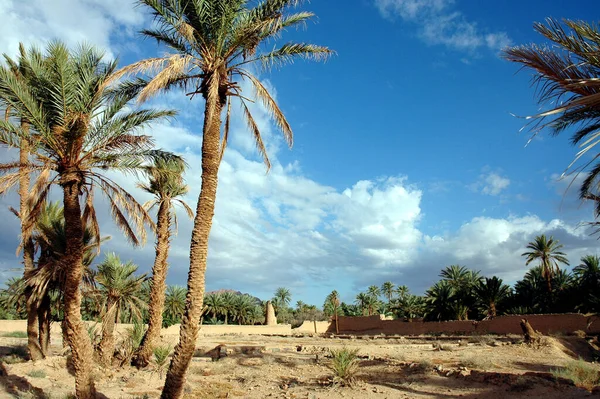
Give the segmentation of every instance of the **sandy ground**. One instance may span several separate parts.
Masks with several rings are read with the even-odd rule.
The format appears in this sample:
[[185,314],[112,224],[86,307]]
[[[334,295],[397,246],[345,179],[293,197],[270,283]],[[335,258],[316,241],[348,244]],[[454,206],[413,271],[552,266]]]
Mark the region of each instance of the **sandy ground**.
[[[548,345],[540,348],[531,348],[519,342],[519,337],[447,337],[411,339],[403,338],[354,338],[292,337],[225,335],[202,337],[189,370],[185,398],[291,398],[325,399],[344,398],[523,398],[571,398],[592,397],[592,393],[571,385],[565,381],[557,381],[548,373],[575,358],[592,356],[592,350],[584,339],[573,337],[559,337],[550,340]],[[27,339],[0,337],[0,398],[66,398],[73,393],[74,379],[68,370],[66,357],[61,356],[62,346],[59,336],[53,337],[52,356],[36,363],[21,361],[18,355]],[[164,374],[153,368],[139,370],[130,367],[104,369],[99,367],[95,370],[98,392],[105,398],[158,398],[164,381]],[[359,382],[352,388],[333,385],[328,356],[329,350],[342,347],[358,348],[360,357]],[[206,353],[217,345],[225,345],[227,356],[214,362]]]

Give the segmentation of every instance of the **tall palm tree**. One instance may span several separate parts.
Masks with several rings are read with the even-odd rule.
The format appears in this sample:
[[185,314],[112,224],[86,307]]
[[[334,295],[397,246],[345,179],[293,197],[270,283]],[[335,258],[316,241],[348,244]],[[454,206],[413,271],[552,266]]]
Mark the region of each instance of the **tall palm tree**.
[[390,304],[393,297],[394,297],[395,291],[395,286],[392,282],[388,281],[382,284],[381,289],[382,294],[385,296],[388,302],[388,306]]
[[103,262],[99,264],[96,279],[103,301],[102,307],[103,311],[102,336],[99,346],[100,360],[106,365],[111,365],[115,348],[114,327],[121,321],[121,317],[125,312],[139,320],[143,317],[141,311],[146,306],[145,302],[139,297],[142,284],[146,279],[146,275],[135,276],[138,266],[130,262],[122,263],[118,255],[111,253],[107,253]]
[[356,295],[355,303],[360,309],[363,316],[368,315],[366,314],[370,315],[369,303],[370,303],[369,299],[370,297],[369,295],[363,292],[360,293]]
[[185,310],[185,303],[187,291],[185,287],[177,286],[168,286],[166,292],[165,302],[164,307],[163,322],[164,324],[164,320],[169,320],[170,325],[180,323],[182,317]]
[[[240,80],[248,81],[253,87],[256,96],[270,112],[290,146],[293,138],[291,126],[268,90],[252,72],[251,66],[255,64],[267,68],[288,63],[297,58],[323,60],[333,53],[328,48],[304,43],[287,43],[276,49],[268,43],[288,28],[304,24],[314,16],[310,12],[287,13],[291,8],[301,2],[297,0],[264,0],[251,9],[247,0],[138,0],[147,7],[154,17],[156,28],[143,30],[143,34],[167,46],[172,51],[164,57],[143,60],[124,69],[122,74],[158,71],[139,94],[142,101],[155,93],[173,88],[183,88],[191,96],[200,95],[205,99],[202,152],[202,182],[191,239],[187,307],[180,331],[180,341],[175,349],[162,394],[163,399],[181,397],[185,375],[193,354],[198,331],[197,321],[202,313],[208,242],[214,211],[219,167],[227,142],[230,123],[231,97],[237,97],[251,133],[268,168],[270,164],[266,152],[266,147],[241,89]],[[221,114],[226,108],[225,127],[221,133]]]
[[[570,128],[574,128],[570,141],[581,148],[572,163],[567,167],[567,171],[582,157],[590,152],[599,143],[600,115],[600,86],[598,82],[600,63],[598,56],[600,49],[600,33],[597,25],[582,21],[564,20],[562,24],[556,20],[548,18],[545,25],[541,23],[534,24],[534,29],[544,37],[552,42],[551,46],[534,44],[512,47],[504,50],[504,58],[534,71],[533,81],[540,89],[536,92],[539,104],[550,104],[549,109],[529,117],[533,121],[532,130],[534,135],[547,127],[553,135],[557,135]],[[595,218],[600,217],[600,165],[597,154],[574,171],[578,174],[592,166],[580,188],[580,198],[595,201]]]
[[381,291],[379,287],[375,285],[372,285],[367,288],[367,294],[372,297],[376,299],[378,299],[381,294]]
[[402,285],[402,286],[397,287],[396,291],[400,299],[410,294],[409,289],[406,285]]
[[526,257],[526,265],[528,265],[532,262],[538,260],[541,267],[542,275],[547,281],[548,292],[552,292],[552,279],[555,273],[559,271],[559,267],[558,263],[569,264],[566,254],[560,251],[563,246],[551,236],[547,239],[545,235],[539,235],[525,247],[530,250],[520,255]]
[[282,287],[278,287],[274,295],[274,302],[278,305],[275,307],[278,307],[277,311],[279,311],[284,308],[286,308],[290,305],[291,301],[291,293],[289,289]]
[[[24,277],[34,269],[34,259],[35,251],[30,231],[26,227],[25,221],[27,220],[28,207],[27,200],[29,195],[30,183],[30,175],[26,170],[26,166],[30,153],[30,144],[28,139],[24,139],[20,141],[19,152],[19,161],[21,173],[19,177],[19,207],[18,216],[21,221],[21,246],[23,250]],[[38,325],[38,311],[34,306],[36,301],[29,300],[30,292],[30,287],[25,287],[25,294],[27,298],[27,323],[28,349],[31,359],[35,361],[45,357],[44,348],[41,347],[45,341],[39,334],[40,326],[45,325],[45,321]],[[28,70],[25,63],[22,65],[19,60],[15,61],[5,55],[4,57],[6,61],[8,69],[14,74],[13,78],[24,82],[25,83],[28,77]],[[21,130],[25,133],[29,133],[29,124],[25,118],[21,117],[19,121]],[[19,44],[19,57],[22,61],[27,57],[27,53],[23,44]],[[10,107],[8,104],[5,115],[8,120],[10,116]]]
[[502,280],[495,276],[491,278],[486,278],[478,283],[475,287],[474,290],[481,307],[487,314],[488,317],[496,317],[497,313],[497,305],[504,300],[510,295],[510,288],[508,285],[504,284]]
[[339,334],[339,320],[338,316],[339,316],[341,310],[340,306],[341,302],[337,290],[333,290],[327,297],[323,308],[324,312],[329,315],[334,315],[335,324],[336,330],[336,334]]
[[130,241],[136,245],[145,239],[144,224],[153,226],[152,220],[134,198],[115,182],[105,175],[106,171],[113,170],[126,173],[139,171],[145,163],[162,154],[152,150],[153,141],[148,137],[136,133],[142,128],[155,120],[174,115],[173,111],[162,111],[127,109],[128,103],[138,93],[135,89],[114,91],[111,85],[115,80],[116,62],[102,62],[104,54],[86,44],[71,52],[63,43],[51,42],[44,53],[32,48],[18,61],[28,72],[26,81],[16,79],[8,68],[0,68],[0,99],[9,108],[12,119],[26,119],[29,124],[29,132],[9,121],[0,121],[0,145],[19,147],[23,139],[36,138],[25,166],[13,162],[0,164],[0,193],[4,193],[18,182],[23,173],[34,173],[36,177],[28,199],[29,209],[25,223],[26,230],[31,230],[53,186],[58,185],[62,191],[67,242],[62,262],[67,265],[64,292],[64,312],[75,373],[76,395],[85,399],[94,397],[95,389],[91,374],[92,360],[92,347],[80,313],[81,297],[79,288],[84,269],[84,224],[89,222],[93,228],[98,246],[100,239],[93,199],[94,187],[106,196],[114,219]]
[[148,314],[148,326],[141,343],[132,361],[136,367],[145,367],[149,364],[157,340],[159,339],[165,298],[167,272],[172,220],[176,221],[176,216],[171,210],[177,204],[181,205],[191,219],[193,218],[193,210],[180,198],[187,193],[188,188],[183,181],[183,173],[185,169],[185,165],[182,159],[173,159],[169,160],[157,159],[153,167],[148,169],[149,182],[138,185],[146,192],[153,194],[155,198],[144,204],[144,208],[148,211],[155,207],[159,208],[157,212],[156,233],[155,260],[153,265]]

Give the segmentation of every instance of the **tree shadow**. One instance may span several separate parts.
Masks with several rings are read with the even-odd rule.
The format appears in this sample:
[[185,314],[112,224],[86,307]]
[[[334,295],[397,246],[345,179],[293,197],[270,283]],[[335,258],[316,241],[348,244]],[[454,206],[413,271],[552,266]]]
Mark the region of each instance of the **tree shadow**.
[[49,396],[45,394],[42,390],[31,385],[25,378],[18,376],[9,374],[4,364],[0,362],[0,382],[7,392],[15,397],[19,397],[23,394],[26,393],[32,394],[34,398],[39,399],[49,399]]
[[555,337],[556,340],[563,346],[562,351],[569,356],[575,359],[579,359],[580,358],[587,361],[593,361],[600,358],[600,352],[591,344],[587,340],[583,338],[573,337]]
[[536,372],[548,373],[557,368],[556,366],[546,365],[547,364],[532,363],[520,361],[515,361],[517,362],[512,362],[512,366],[519,370],[529,371]]

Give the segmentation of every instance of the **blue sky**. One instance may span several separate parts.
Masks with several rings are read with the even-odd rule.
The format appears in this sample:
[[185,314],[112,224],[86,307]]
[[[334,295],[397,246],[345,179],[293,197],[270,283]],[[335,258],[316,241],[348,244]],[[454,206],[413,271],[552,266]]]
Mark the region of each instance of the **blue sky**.
[[[273,169],[267,176],[241,120],[235,119],[231,145],[222,165],[215,223],[210,244],[207,289],[232,288],[267,299],[278,286],[290,287],[294,299],[320,305],[331,289],[338,289],[347,302],[364,287],[390,280],[420,293],[436,280],[440,269],[456,262],[513,283],[527,271],[520,256],[527,242],[539,233],[553,234],[563,242],[573,264],[584,254],[597,252],[597,241],[579,224],[592,218],[590,207],[580,206],[574,189],[564,194],[569,181],[557,179],[577,151],[568,144],[568,134],[554,139],[544,134],[525,147],[530,134],[518,131],[525,122],[510,114],[529,115],[538,110],[528,72],[499,58],[500,47],[542,41],[531,26],[547,17],[585,19],[598,13],[600,6],[596,1],[549,1],[385,0],[311,1],[300,8],[315,12],[319,17],[304,30],[290,32],[282,38],[327,45],[338,53],[325,64],[301,62],[259,76],[272,88],[295,133],[294,149],[288,151],[262,107],[253,107],[270,151]],[[143,11],[118,0],[31,0],[24,4],[16,0],[0,0],[0,50],[14,55],[19,41],[31,44],[59,38],[73,45],[84,39],[106,49],[109,57],[118,55],[123,65],[161,52],[152,41],[142,40],[136,32],[150,23]],[[199,138],[202,110],[202,101],[189,102],[180,92],[156,98],[152,104],[181,109],[178,119],[151,129],[159,146],[183,154],[191,165],[186,177],[191,189],[187,201],[194,206],[199,188]],[[141,249],[129,248],[105,215],[103,230],[114,238],[104,247],[138,263],[142,271],[150,270],[153,254],[152,241]],[[169,283],[185,285],[190,222],[182,221],[170,260]],[[8,270],[19,266],[14,251],[19,227],[6,210],[0,212],[6,223],[0,255],[0,280],[15,275]],[[146,200],[131,179],[116,177],[141,200]],[[3,198],[3,205],[15,205],[14,195]]]

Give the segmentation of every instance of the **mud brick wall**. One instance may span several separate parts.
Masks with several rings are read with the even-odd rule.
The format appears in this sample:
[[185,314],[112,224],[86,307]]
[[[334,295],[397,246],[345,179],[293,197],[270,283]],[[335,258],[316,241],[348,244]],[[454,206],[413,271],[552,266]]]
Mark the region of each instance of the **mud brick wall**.
[[[491,320],[479,321],[422,322],[422,321],[407,322],[400,320],[385,320],[379,315],[364,317],[339,317],[339,329],[341,334],[372,335],[378,334],[393,335],[414,335],[444,333],[449,335],[454,334],[522,334],[519,323],[522,318],[526,318],[535,329],[545,334],[554,333],[568,334],[578,330],[584,331],[590,334],[600,334],[600,319],[596,316],[591,317],[579,314],[547,314],[545,315],[518,315],[500,316]],[[331,333],[336,332],[333,322],[327,331]]]

